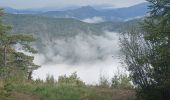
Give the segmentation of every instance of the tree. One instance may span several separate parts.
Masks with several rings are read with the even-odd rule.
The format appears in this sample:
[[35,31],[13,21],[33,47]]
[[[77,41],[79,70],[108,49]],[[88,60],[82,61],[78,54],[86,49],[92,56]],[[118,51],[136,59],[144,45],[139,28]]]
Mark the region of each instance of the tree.
[[121,37],[122,51],[123,53],[125,58],[125,62],[127,66],[134,83],[138,88],[139,89],[138,94],[141,97],[146,100],[169,100],[170,98],[170,8],[169,4],[170,4],[169,0],[146,0],[150,3],[149,7],[150,11],[150,16],[146,17],[144,21],[141,25],[141,29],[133,29],[129,32],[125,34],[124,33],[122,39]]
[[125,74],[119,74],[121,75],[117,74],[119,75],[114,75],[114,77],[112,79],[111,83],[111,87],[115,89],[115,88],[120,89],[132,89],[133,87],[130,81],[131,81],[129,77]]
[[122,34],[121,43],[122,48],[121,51],[123,52],[124,56],[124,62],[126,63],[128,71],[130,72],[130,77],[132,77],[132,82],[133,80],[134,85],[136,85],[141,88],[145,88],[149,86],[149,84],[151,84],[153,83],[152,78],[148,78],[152,72],[152,70],[148,62],[147,61],[146,57],[150,50],[149,49],[146,42],[143,37],[143,34],[136,29],[132,29],[131,31],[125,34]]
[[[1,78],[4,77],[12,76],[16,76],[19,72],[20,74],[22,73],[24,75],[17,75],[20,76],[24,76],[24,78],[28,77],[28,75],[30,80],[30,74],[26,73],[29,71],[29,73],[38,68],[40,66],[38,66],[33,63],[34,57],[27,55],[24,53],[22,52],[33,53],[37,53],[37,51],[35,49],[30,46],[30,42],[33,42],[35,40],[32,35],[17,34],[11,35],[13,34],[9,34],[9,32],[12,28],[10,26],[6,25],[3,24],[2,20],[0,20],[0,56],[1,54],[0,60]],[[2,10],[0,10],[0,16],[1,18],[4,14]],[[20,48],[22,51],[17,50],[17,48]],[[20,47],[16,47],[16,45],[18,46]]]
[[103,75],[100,73],[99,82],[99,87],[106,88],[110,88],[110,84],[109,80],[107,76]]
[[155,82],[154,83],[152,86],[155,90],[158,94],[159,92],[160,99],[170,99],[170,1],[168,0],[148,0],[151,4],[149,7],[150,11],[151,9],[150,16],[147,18],[146,18],[142,26],[142,29],[145,30],[145,40],[149,43],[150,47],[150,54],[147,56],[149,64],[153,67],[153,71],[152,76]]
[[61,84],[67,84],[79,86],[83,86],[86,84],[81,80],[80,79],[77,75],[77,72],[72,73],[71,75],[67,76],[66,75],[60,76],[58,78],[58,83]]

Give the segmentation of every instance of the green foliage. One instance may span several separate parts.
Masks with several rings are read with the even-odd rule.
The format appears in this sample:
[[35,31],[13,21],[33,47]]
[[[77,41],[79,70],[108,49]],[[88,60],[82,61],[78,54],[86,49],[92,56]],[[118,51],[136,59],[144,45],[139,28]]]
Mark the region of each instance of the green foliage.
[[114,75],[113,79],[112,77],[112,82],[111,87],[114,88],[119,88],[120,82],[120,78],[116,75]]
[[[30,42],[33,42],[34,40],[33,36],[32,35],[14,34],[9,34],[11,30],[11,27],[7,25],[4,25],[2,21],[0,19],[0,72],[1,70],[0,75],[1,76],[0,78],[2,79],[6,78],[19,76],[21,78],[26,79],[27,77],[28,71],[31,70],[31,71],[38,68],[40,66],[38,66],[33,63],[34,57],[30,56],[27,55],[21,52],[16,50],[15,45],[17,45],[19,44],[21,49],[25,52],[32,53],[36,53],[37,51],[33,48],[30,46]],[[0,11],[1,15],[5,14],[2,12],[4,11]],[[1,17],[3,16],[0,16]]]
[[139,87],[143,87],[141,88],[147,87],[147,85],[153,81],[150,77],[148,80],[147,76],[148,78],[151,72],[152,73],[151,67],[149,65],[147,61],[147,57],[146,57],[149,53],[149,49],[146,42],[143,37],[143,36],[139,30],[134,29],[129,32],[125,34],[122,34],[121,43],[122,48],[121,50],[124,55],[124,61],[127,66],[128,71],[130,72],[130,76],[132,79],[133,83]]
[[118,74],[114,75],[110,83],[109,79],[105,76],[104,75],[100,75],[99,82],[99,87],[105,88],[120,89],[133,89],[133,85],[132,85],[130,77],[129,77],[125,74],[126,75],[122,74]]
[[[150,49],[150,54],[146,57],[148,57],[148,61],[153,68],[152,78],[154,81],[149,88],[144,89],[141,93],[142,93],[145,95],[145,99],[151,100],[150,99],[150,98],[153,100],[166,99],[170,99],[170,27],[170,6],[168,6],[169,2],[169,0],[150,0],[148,1],[152,3],[151,4],[149,8],[151,9],[151,15],[147,18],[145,20],[142,27],[145,31],[145,40],[151,44],[149,45],[153,48]],[[154,90],[156,92],[148,93],[147,94],[147,89],[150,91]]]
[[34,81],[30,83],[29,82],[16,84],[13,84],[13,91],[20,93],[31,93],[40,97],[41,99],[42,100],[123,100],[133,100],[134,96],[134,92],[130,90],[113,90],[106,88],[99,88],[90,86],[77,86],[70,84],[59,84],[57,83],[53,85],[46,83],[36,83],[35,85]]
[[100,75],[99,80],[99,87],[105,88],[109,88],[110,87],[110,83],[108,78],[106,76],[102,75]]
[[135,85],[137,85],[139,90],[137,92],[139,97],[145,100],[169,100],[170,98],[170,27],[170,11],[169,0],[146,0],[150,2],[149,8],[150,10],[150,16],[146,17],[144,21],[141,25],[141,30],[133,30],[129,33],[123,35],[124,37],[122,43],[123,47],[122,50],[125,55],[125,62],[127,65],[130,72],[130,74]]
[[[22,100],[29,99],[33,100],[39,98],[41,100],[123,100],[133,100],[134,98],[134,90],[128,90],[122,89],[124,90],[119,89],[101,88],[93,86],[83,85],[74,84],[77,79],[79,79],[76,74],[77,73],[74,73],[67,77],[65,75],[65,80],[69,80],[69,83],[61,83],[61,81],[59,82],[54,82],[54,78],[52,76],[48,76],[47,79],[49,81],[43,81],[39,79],[38,79],[34,81],[19,81],[19,82],[12,79],[8,79],[6,82],[5,80],[2,87],[2,81],[0,81],[0,92],[1,92],[0,96],[0,100]],[[3,91],[3,92],[1,91],[2,89]]]
[[122,75],[114,75],[113,79],[112,77],[112,82],[111,87],[115,89],[115,88],[120,89],[132,89],[133,87],[132,82],[131,84],[131,79],[126,75],[120,74]]
[[9,83],[7,82],[4,86],[4,88],[5,92],[4,90],[5,96],[10,96],[10,95],[12,91],[12,87],[11,83]]
[[76,72],[73,73],[69,76],[67,77],[66,75],[62,76],[59,76],[58,79],[58,83],[61,84],[70,84],[78,86],[83,86],[86,84],[82,81],[81,81],[79,77],[78,77]]
[[55,84],[55,80],[53,76],[47,75],[46,79],[46,83],[51,84]]

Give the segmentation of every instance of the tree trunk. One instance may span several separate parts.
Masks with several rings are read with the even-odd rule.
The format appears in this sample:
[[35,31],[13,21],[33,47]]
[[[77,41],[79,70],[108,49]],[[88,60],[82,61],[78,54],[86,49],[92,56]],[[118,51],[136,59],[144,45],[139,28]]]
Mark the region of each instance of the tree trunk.
[[32,71],[31,71],[29,72],[28,73],[28,80],[32,80]]
[[4,67],[8,66],[7,65],[7,48],[8,47],[4,46]]

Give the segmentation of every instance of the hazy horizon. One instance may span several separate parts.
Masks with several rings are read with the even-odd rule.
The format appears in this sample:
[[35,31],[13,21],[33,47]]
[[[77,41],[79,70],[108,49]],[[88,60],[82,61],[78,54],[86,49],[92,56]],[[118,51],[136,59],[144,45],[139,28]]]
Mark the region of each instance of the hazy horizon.
[[124,1],[116,0],[70,0],[69,2],[66,0],[42,0],[44,1],[40,0],[35,0],[37,1],[33,0],[26,1],[20,0],[12,0],[14,1],[8,0],[1,0],[0,3],[0,7],[9,7],[17,9],[32,9],[49,7],[60,8],[70,7],[79,6],[77,7],[82,6],[101,6],[117,8],[127,7],[131,6],[145,2],[147,1],[145,0],[128,0]]

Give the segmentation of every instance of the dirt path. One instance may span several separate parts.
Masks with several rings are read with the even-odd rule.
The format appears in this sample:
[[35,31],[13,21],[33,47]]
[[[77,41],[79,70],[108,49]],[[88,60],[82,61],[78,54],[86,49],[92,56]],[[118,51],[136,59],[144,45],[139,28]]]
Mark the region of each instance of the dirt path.
[[39,96],[28,93],[20,93],[16,92],[12,94],[12,97],[16,99],[17,100],[41,100],[41,97]]

